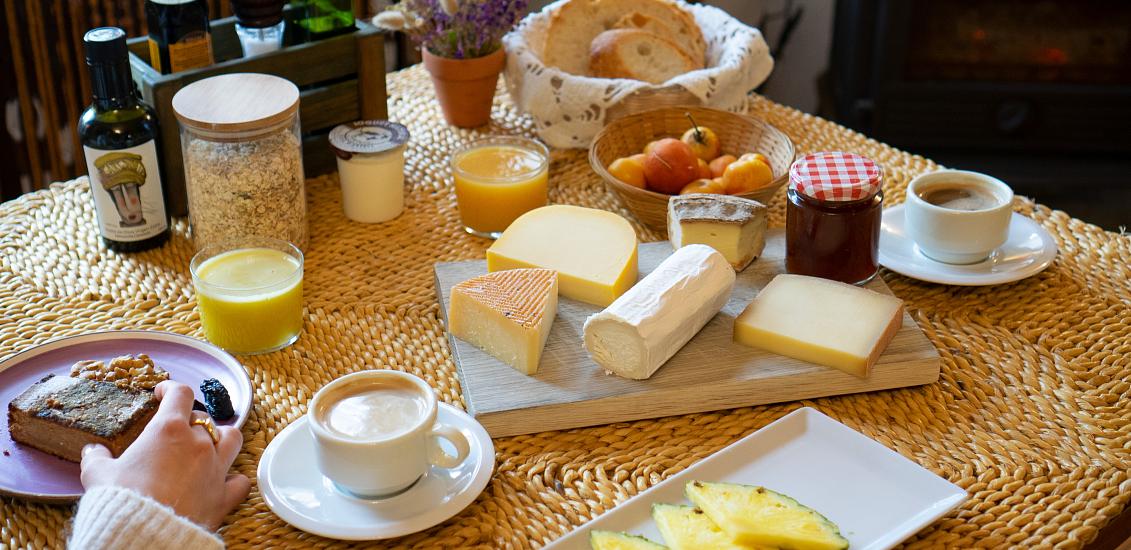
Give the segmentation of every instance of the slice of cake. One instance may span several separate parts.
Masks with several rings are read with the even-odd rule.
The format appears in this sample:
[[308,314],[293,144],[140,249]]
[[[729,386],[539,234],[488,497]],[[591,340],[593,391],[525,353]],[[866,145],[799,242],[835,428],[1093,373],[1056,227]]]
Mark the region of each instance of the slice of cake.
[[118,387],[112,383],[72,377],[49,375],[30,387],[8,404],[10,434],[14,441],[73,462],[81,462],[81,450],[86,444],[97,443],[105,446],[117,457],[134,441],[158,409],[158,399],[150,392]]
[[667,221],[670,240],[674,250],[692,244],[704,244],[713,247],[722,254],[736,271],[741,271],[762,253],[765,243],[768,208],[757,201],[734,196],[713,194],[689,194],[672,197],[669,201]]
[[515,269],[490,273],[461,282],[452,288],[449,315],[449,329],[453,335],[472,344],[527,375],[537,372],[540,356],[556,314],[558,295],[557,272],[547,269]]

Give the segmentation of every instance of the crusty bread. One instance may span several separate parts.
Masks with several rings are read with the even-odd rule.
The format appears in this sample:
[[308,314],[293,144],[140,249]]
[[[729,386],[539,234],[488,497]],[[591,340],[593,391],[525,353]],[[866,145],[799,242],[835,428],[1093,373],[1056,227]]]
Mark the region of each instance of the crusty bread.
[[614,29],[599,34],[592,42],[590,53],[590,75],[602,78],[625,78],[639,80],[655,84],[660,84],[677,75],[692,71],[698,68],[692,59],[675,43],[650,32],[637,29]]
[[697,57],[693,54],[695,46],[688,36],[679,33],[668,24],[654,17],[637,12],[633,12],[624,15],[613,25],[613,29],[637,29],[652,33],[676,43],[693,61]]
[[686,55],[690,56],[695,69],[704,68],[706,43],[693,16],[673,0],[571,0],[552,11],[546,34],[542,60],[545,64],[573,74],[588,75],[590,44],[599,34],[613,28],[627,14],[636,13],[653,19],[672,29],[672,37],[664,38],[677,44],[686,44]]

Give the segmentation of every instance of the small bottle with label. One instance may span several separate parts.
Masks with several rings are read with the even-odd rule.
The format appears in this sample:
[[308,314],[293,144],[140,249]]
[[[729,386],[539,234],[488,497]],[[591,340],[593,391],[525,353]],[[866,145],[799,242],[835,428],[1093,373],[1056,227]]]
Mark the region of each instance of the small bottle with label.
[[88,31],[83,37],[86,62],[90,72],[93,101],[80,118],[78,130],[84,151],[99,230],[105,245],[112,250],[122,252],[142,251],[162,245],[169,238],[170,226],[165,200],[166,193],[163,169],[158,156],[160,150],[158,121],[154,110],[140,101],[132,80],[124,30],[114,27],[103,27]]
[[206,66],[213,64],[213,56],[208,6],[206,0],[146,0],[145,4],[151,65],[163,75]]

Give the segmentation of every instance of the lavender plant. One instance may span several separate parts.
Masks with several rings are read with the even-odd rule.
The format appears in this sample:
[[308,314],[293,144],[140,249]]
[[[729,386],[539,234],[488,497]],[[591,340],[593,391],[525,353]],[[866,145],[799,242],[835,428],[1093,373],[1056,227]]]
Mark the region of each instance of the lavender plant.
[[467,59],[488,55],[501,47],[501,39],[527,10],[529,0],[402,0],[374,18],[374,24],[385,29],[405,32],[417,43],[426,48],[434,55],[448,58]]

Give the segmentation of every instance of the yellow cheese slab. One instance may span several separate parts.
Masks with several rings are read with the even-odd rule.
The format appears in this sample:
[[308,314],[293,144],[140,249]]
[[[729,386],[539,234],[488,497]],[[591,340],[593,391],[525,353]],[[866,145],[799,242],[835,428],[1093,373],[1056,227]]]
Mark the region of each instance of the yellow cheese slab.
[[880,355],[902,325],[903,309],[901,300],[856,286],[820,278],[797,275],[783,274],[777,276],[766,285],[735,321],[734,340],[738,343],[790,357],[839,369],[865,378]]
[[636,282],[638,266],[636,234],[631,225],[622,217],[606,211],[567,205],[552,205],[530,211],[513,222],[487,251],[487,267],[490,272],[522,268],[543,268],[558,271],[559,294],[573,299],[602,307],[610,304]]

